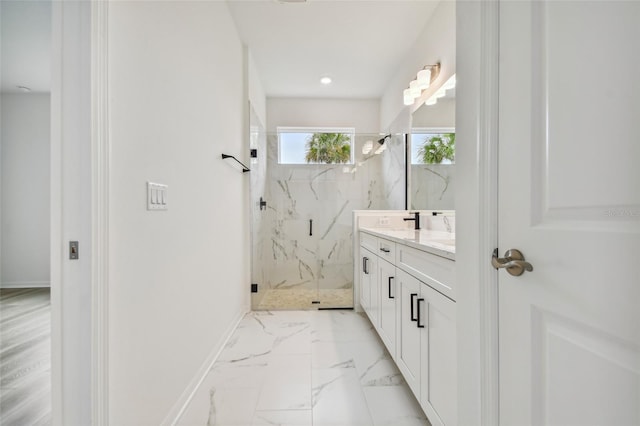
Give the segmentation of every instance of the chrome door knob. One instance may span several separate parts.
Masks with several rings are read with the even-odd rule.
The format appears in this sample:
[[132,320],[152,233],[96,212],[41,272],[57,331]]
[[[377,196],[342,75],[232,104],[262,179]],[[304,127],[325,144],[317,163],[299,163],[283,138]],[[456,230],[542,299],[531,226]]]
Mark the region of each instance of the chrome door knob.
[[506,251],[503,258],[498,258],[498,249],[496,248],[493,253],[491,264],[496,269],[506,268],[507,272],[514,276],[519,276],[523,274],[525,270],[530,272],[533,271],[533,267],[530,263],[525,261],[523,254],[518,249],[510,249]]

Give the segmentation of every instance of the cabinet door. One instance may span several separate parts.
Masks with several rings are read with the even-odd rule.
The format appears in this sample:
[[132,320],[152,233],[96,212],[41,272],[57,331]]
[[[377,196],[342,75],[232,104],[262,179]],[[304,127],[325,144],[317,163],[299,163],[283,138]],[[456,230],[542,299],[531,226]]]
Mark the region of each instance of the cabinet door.
[[377,310],[378,298],[375,289],[377,289],[377,256],[372,253],[367,249],[361,248],[361,269],[360,292],[360,302],[363,308],[375,326],[377,327]]
[[379,327],[379,300],[378,269],[379,258],[375,255],[372,255],[369,261],[368,271],[369,275],[370,297],[369,308],[367,313],[372,323],[377,330]]
[[363,309],[366,311],[370,309],[370,283],[371,259],[373,256],[370,252],[363,247],[361,247],[360,266],[360,303]]
[[421,291],[422,283],[413,277],[401,270],[397,268],[397,284],[399,301],[397,319],[399,323],[397,342],[396,362],[409,386],[418,400],[420,400],[421,360],[421,337],[423,329],[418,328],[417,315],[417,300],[421,295]]
[[396,301],[399,300],[397,296],[397,288],[396,269],[394,265],[382,259],[378,259],[378,272],[380,317],[379,329],[378,331],[381,338],[394,360],[396,356]]
[[421,344],[421,350],[423,363],[421,373],[421,392],[420,403],[433,426],[444,425],[457,425],[457,361],[456,338],[456,306],[455,302],[425,284],[422,284],[422,295],[418,300],[417,307],[421,323],[426,328],[422,329]]

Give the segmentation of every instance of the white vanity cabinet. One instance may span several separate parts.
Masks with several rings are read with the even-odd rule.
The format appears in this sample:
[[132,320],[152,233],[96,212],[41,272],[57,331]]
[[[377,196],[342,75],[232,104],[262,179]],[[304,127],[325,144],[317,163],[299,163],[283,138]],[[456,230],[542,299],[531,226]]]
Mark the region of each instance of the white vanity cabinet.
[[409,386],[433,425],[457,425],[457,360],[456,337],[455,261],[435,254],[428,251],[406,245],[401,239],[387,239],[380,235],[360,230],[360,247],[362,267],[360,287],[361,291],[361,304],[393,358]]
[[457,391],[456,340],[456,303],[411,275],[398,268],[397,272],[400,297],[398,349],[396,362],[405,379],[427,415],[432,425],[457,425],[457,412],[456,395]]

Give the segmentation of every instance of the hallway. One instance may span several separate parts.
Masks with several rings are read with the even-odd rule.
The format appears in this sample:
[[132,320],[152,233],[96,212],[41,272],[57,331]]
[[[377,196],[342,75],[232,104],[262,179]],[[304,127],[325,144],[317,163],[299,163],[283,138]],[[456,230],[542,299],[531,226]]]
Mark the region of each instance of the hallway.
[[345,426],[374,425],[430,425],[366,316],[347,310],[321,311],[265,311],[248,313],[243,319],[200,386],[186,411],[181,418],[179,425],[269,425],[273,424],[304,426],[340,425]]

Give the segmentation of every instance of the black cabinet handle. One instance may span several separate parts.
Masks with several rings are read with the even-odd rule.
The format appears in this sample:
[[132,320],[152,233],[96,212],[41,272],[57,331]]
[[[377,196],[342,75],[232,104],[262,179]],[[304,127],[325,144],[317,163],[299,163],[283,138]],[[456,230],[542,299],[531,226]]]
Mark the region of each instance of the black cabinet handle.
[[417,327],[420,328],[425,328],[425,326],[423,325],[421,325],[421,315],[420,302],[424,302],[425,299],[421,298],[420,298],[418,299],[417,300]]
[[313,234],[313,221],[311,218],[309,221],[309,236],[312,236]]
[[395,278],[391,276],[388,279],[388,297],[389,299],[393,299],[395,298],[391,293],[391,280]]
[[366,257],[363,257],[363,271],[365,274],[369,274],[368,267],[367,269],[368,264],[368,260],[370,260]]
[[386,248],[382,247],[384,248],[380,248],[380,251],[387,253],[390,253],[390,249]]
[[415,318],[414,317],[414,299],[419,295],[415,293],[411,293],[413,294],[410,294],[411,304],[411,321],[416,321],[419,319]]

